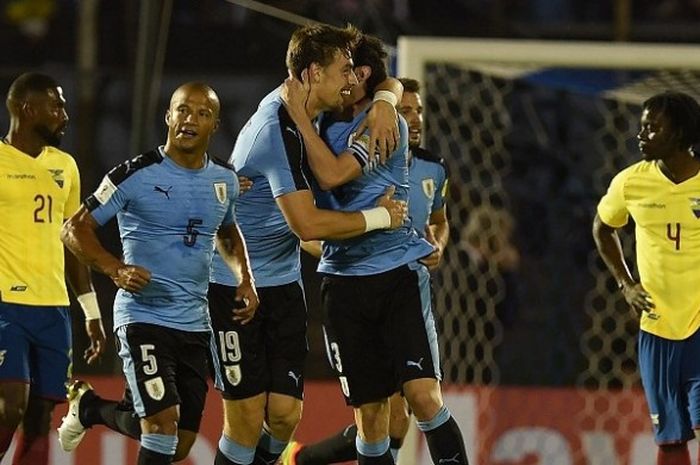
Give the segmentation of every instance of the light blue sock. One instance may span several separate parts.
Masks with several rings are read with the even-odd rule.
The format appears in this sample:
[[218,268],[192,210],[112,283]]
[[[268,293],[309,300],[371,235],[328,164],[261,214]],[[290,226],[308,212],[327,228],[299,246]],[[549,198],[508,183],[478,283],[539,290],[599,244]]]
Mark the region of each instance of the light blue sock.
[[178,437],[173,435],[153,434],[142,434],[140,440],[141,446],[146,449],[165,455],[173,456],[175,453],[178,441]]
[[273,454],[281,454],[287,446],[288,442],[279,440],[273,437],[267,430],[263,430],[260,437],[258,445],[265,450]]
[[435,415],[432,419],[425,421],[416,421],[419,430],[423,432],[431,431],[439,427],[445,423],[451,418],[451,414],[444,404],[439,411]]
[[251,464],[253,462],[255,455],[255,448],[243,446],[228,438],[223,433],[218,444],[219,449],[227,459],[238,464],[245,465]]
[[378,457],[384,455],[389,449],[390,444],[390,440],[388,436],[384,439],[378,442],[374,443],[368,443],[361,439],[360,435],[358,434],[355,441],[358,453],[364,456],[369,457]]

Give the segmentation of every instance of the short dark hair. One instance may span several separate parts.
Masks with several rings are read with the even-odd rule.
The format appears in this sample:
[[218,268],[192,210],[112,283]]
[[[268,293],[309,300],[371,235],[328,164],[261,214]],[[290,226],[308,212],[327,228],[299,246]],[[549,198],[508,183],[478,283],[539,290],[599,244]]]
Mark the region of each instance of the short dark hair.
[[308,25],[297,28],[293,33],[288,45],[286,57],[286,65],[296,78],[301,79],[301,73],[313,63],[317,63],[324,67],[332,63],[336,52],[347,52],[349,55],[360,37],[360,32],[353,25],[348,25],[344,28],[339,28],[327,25]]
[[668,118],[672,128],[677,134],[680,148],[688,148],[692,147],[700,142],[700,106],[694,98],[685,93],[673,91],[667,91],[655,95],[646,100],[643,104],[643,110],[656,111],[662,113]]
[[373,96],[376,86],[387,79],[386,59],[388,55],[380,38],[364,34],[361,38],[354,50],[353,55],[354,66],[369,66],[372,71],[370,76],[366,82],[366,89],[368,96]]
[[403,86],[405,92],[417,93],[420,92],[420,84],[418,80],[410,78],[405,77],[399,78],[399,80]]
[[7,100],[23,101],[31,93],[36,92],[38,93],[59,87],[59,85],[56,80],[49,76],[44,74],[33,72],[29,72],[21,75],[14,80],[8,91]]

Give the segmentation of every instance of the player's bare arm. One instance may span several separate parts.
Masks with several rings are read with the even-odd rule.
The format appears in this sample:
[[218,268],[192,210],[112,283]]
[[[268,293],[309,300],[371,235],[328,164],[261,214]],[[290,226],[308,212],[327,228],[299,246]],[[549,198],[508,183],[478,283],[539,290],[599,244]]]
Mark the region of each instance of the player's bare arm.
[[235,301],[241,302],[242,308],[233,309],[233,319],[245,324],[252,320],[259,305],[259,301],[254,281],[249,258],[245,242],[240,230],[236,224],[223,226],[217,231],[216,244],[217,248],[221,256],[234,273],[240,278],[240,282],[237,288]]
[[[401,101],[403,93],[403,86],[399,80],[392,77],[389,77],[376,86],[375,91],[375,98],[369,112],[367,117],[361,122],[356,134],[361,135],[367,129],[369,129],[370,140],[369,143],[369,153],[374,154],[378,152],[380,163],[384,164],[386,161],[395,150],[398,145],[400,137],[396,107],[396,103]],[[396,100],[382,99],[377,99],[377,96],[387,95],[392,93]]]
[[75,214],[65,222],[61,232],[61,239],[66,247],[84,264],[110,277],[118,287],[130,292],[138,292],[150,282],[151,272],[137,265],[128,265],[124,263],[104,248],[97,237],[96,230],[99,226],[86,207],[82,206]]
[[593,224],[593,235],[597,248],[607,267],[618,284],[626,301],[637,314],[652,311],[654,305],[649,294],[644,289],[641,285],[634,280],[625,261],[620,241],[616,229],[606,224],[596,215]]
[[[67,248],[65,254],[65,270],[67,281],[75,296],[78,297],[81,306],[90,305],[96,307],[96,301],[89,268],[81,263]],[[89,365],[97,361],[104,351],[106,346],[106,338],[102,320],[99,313],[99,307],[91,310],[96,311],[97,315],[88,315],[87,310],[85,317],[85,329],[91,343],[84,352],[84,358]],[[83,296],[94,299],[94,301],[85,303],[81,300]]]
[[322,251],[323,241],[317,240],[313,240],[311,241],[301,241],[300,244],[301,248],[307,253],[315,258],[320,259],[322,255]]
[[360,212],[343,212],[320,209],[316,207],[311,191],[305,190],[294,192],[277,197],[276,202],[293,232],[303,241],[332,239],[340,240],[358,236],[370,230],[377,229],[395,229],[402,225],[407,215],[407,205],[405,201],[392,199],[395,189],[392,185],[377,201],[377,206],[385,209],[389,217],[383,228],[368,223],[368,216]]
[[449,225],[446,213],[446,205],[435,211],[430,216],[429,223],[426,227],[426,239],[435,247],[435,251],[420,261],[427,266],[429,270],[433,271],[439,267],[446,246],[449,238]]

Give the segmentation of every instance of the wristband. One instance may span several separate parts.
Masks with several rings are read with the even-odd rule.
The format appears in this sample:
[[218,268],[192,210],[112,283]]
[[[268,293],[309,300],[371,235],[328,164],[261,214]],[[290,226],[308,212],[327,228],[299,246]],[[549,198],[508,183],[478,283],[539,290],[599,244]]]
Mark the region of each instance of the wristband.
[[388,103],[393,107],[396,107],[398,104],[398,99],[394,93],[386,90],[380,90],[375,92],[373,99],[373,102],[384,101]]
[[93,291],[81,295],[77,297],[77,301],[78,301],[82,309],[85,316],[86,321],[100,319],[101,317],[99,306],[97,299],[96,293]]
[[384,207],[376,207],[374,208],[360,211],[364,217],[366,225],[365,226],[365,232],[367,232],[379,229],[387,229],[391,227],[391,217],[388,210]]

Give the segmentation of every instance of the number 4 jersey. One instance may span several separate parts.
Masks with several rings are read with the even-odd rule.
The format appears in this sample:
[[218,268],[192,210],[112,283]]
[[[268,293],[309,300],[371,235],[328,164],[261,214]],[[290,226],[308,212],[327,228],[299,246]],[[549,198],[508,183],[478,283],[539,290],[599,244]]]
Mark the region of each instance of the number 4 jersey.
[[678,340],[687,338],[700,327],[700,287],[698,279],[700,275],[700,174],[678,184],[671,181],[661,172],[657,162],[642,161],[623,170],[613,179],[607,192],[598,205],[598,214],[605,224],[617,228],[624,226],[631,215],[635,223],[637,265],[642,285],[651,296],[655,306],[654,312],[642,314],[641,327],[644,331],[669,339]]
[[200,169],[186,169],[169,158],[161,147],[156,151],[141,155],[118,166],[107,174],[98,188],[84,203],[98,224],[103,224],[116,215],[123,249],[123,262],[143,267],[151,272],[151,282],[141,291],[135,294],[119,289],[114,304],[114,328],[133,323],[148,323],[186,331],[207,331],[209,327],[206,296],[215,235],[220,226],[235,222],[234,202],[238,194],[238,182],[234,170],[224,162],[208,157],[204,167]]
[[8,303],[42,306],[64,306],[69,304],[64,277],[64,248],[60,238],[60,231],[64,220],[78,210],[80,199],[80,185],[78,171],[75,161],[70,155],[53,147],[46,147],[35,159],[6,143],[0,143],[0,210],[2,217],[0,224],[0,301]]

